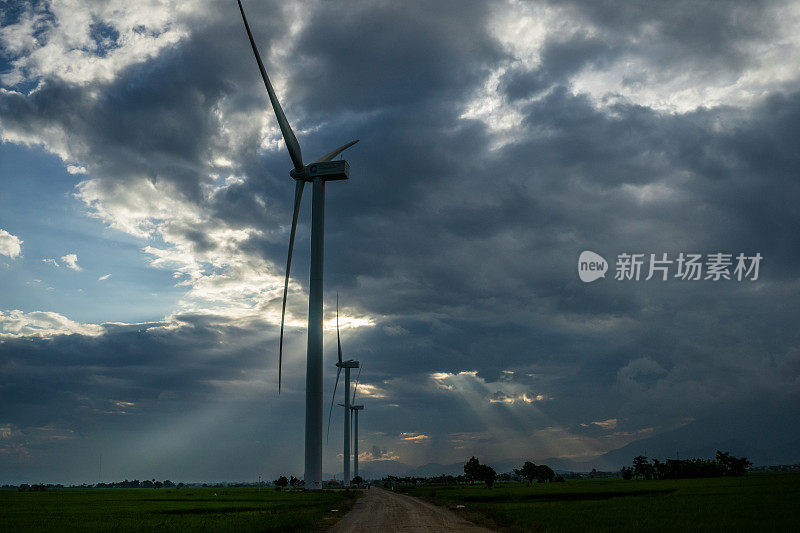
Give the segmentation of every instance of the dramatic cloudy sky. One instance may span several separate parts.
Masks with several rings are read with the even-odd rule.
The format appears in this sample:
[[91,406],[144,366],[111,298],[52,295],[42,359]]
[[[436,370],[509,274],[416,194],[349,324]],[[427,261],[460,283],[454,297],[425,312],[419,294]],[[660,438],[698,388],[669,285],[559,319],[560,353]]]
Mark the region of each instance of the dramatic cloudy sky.
[[[746,415],[770,421],[762,448],[786,444],[800,398],[800,276],[800,152],[800,6],[793,2],[417,1],[294,2],[247,0],[246,8],[268,70],[309,159],[357,137],[361,142],[345,153],[352,169],[350,180],[328,186],[325,270],[327,397],[335,375],[334,298],[341,295],[344,354],[362,360],[361,460],[392,459],[413,465],[462,461],[474,453],[487,460],[558,457],[584,459],[690,424],[720,430],[712,421]],[[103,480],[152,477],[191,480],[253,479],[283,472],[301,475],[310,206],[307,197],[301,216],[290,295],[283,393],[277,394],[277,332],[293,187],[286,154],[234,1],[3,0],[0,8],[0,482],[38,481],[95,482],[101,460]],[[614,280],[615,258],[621,253],[762,254],[758,281]],[[583,250],[596,251],[611,263],[607,278],[584,284],[577,275],[577,258]],[[324,472],[339,471],[342,415],[337,412],[324,457]]]

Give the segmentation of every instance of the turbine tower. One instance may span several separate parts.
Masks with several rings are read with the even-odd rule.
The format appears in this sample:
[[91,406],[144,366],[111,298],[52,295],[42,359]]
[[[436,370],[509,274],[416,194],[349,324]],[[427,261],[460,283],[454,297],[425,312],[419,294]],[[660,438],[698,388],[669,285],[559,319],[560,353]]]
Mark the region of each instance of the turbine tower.
[[354,428],[353,437],[353,455],[354,477],[359,476],[358,465],[358,415],[359,411],[364,409],[364,405],[351,405],[350,408],[353,413]]
[[349,179],[349,165],[345,160],[331,161],[340,153],[358,141],[352,141],[320,157],[307,165],[303,163],[300,146],[278,100],[267,74],[259,53],[242,6],[241,0],[237,0],[247,34],[287,149],[294,167],[289,174],[295,181],[294,206],[289,241],[283,296],[279,351],[279,394],[281,389],[282,350],[286,303],[293,247],[299,210],[303,191],[306,182],[312,183],[312,210],[307,359],[306,374],[305,459],[304,484],[306,489],[317,490],[322,488],[323,375],[322,370],[323,335],[323,261],[324,239],[324,205],[325,183],[329,181]]
[[352,368],[359,368],[359,361],[351,360],[343,361],[339,329],[339,317],[338,294],[337,295],[336,320],[337,336],[338,360],[336,364],[337,368],[337,376],[330,406],[328,426],[328,437],[329,435],[332,411],[341,370],[345,368],[345,386],[344,395],[345,399],[344,403],[338,405],[343,406],[345,411],[344,426],[343,470],[343,485],[347,487],[350,483],[350,405],[349,397],[350,383],[350,372]]
[[362,367],[359,367],[359,371],[353,393],[352,401],[350,403],[350,410],[353,411],[353,420],[354,424],[353,439],[354,471],[354,477],[358,475],[358,412],[364,409],[364,405],[355,405],[355,401],[360,375]]

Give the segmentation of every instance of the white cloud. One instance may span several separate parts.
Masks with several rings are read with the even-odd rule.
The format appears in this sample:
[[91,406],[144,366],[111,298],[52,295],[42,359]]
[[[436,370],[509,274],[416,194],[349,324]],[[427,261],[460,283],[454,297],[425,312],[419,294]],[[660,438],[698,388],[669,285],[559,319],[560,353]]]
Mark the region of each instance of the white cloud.
[[47,264],[50,264],[57,268],[60,266],[56,260],[52,258],[43,258],[41,261]]
[[[42,77],[54,77],[83,85],[96,80],[110,82],[123,68],[155,56],[163,49],[178,42],[188,34],[187,18],[200,10],[196,2],[173,3],[161,0],[86,2],[79,0],[62,0],[48,4],[48,8],[34,7],[24,11],[17,22],[0,28],[0,46],[15,57],[11,62],[11,68],[0,76],[2,83],[12,85],[26,79]],[[114,29],[108,33],[116,35],[116,40],[109,36],[100,39],[92,30],[102,25]]]
[[358,385],[358,397],[379,398],[386,398],[387,394],[385,390],[377,386],[368,383],[360,382]]
[[21,251],[21,245],[23,242],[17,237],[2,229],[0,229],[0,255],[4,255],[11,258],[14,258],[20,255]]
[[83,269],[77,264],[78,259],[76,254],[72,253],[61,257],[62,262],[69,268],[78,271]]
[[81,166],[71,165],[67,165],[66,169],[68,173],[73,174],[85,174],[87,171],[85,167]]
[[0,311],[0,338],[7,337],[52,337],[57,335],[76,334],[91,336],[101,335],[105,330],[102,326],[94,324],[81,324],[55,312],[35,311],[28,313],[18,310],[12,310],[6,312]]
[[[258,229],[228,227],[222,220],[212,218],[207,203],[189,201],[168,182],[154,182],[144,178],[140,180],[131,180],[124,184],[93,179],[78,183],[76,197],[88,207],[90,215],[101,220],[110,227],[144,240],[159,238],[163,245],[148,244],[141,249],[149,258],[151,267],[172,271],[176,284],[189,288],[180,303],[180,311],[212,312],[233,317],[258,316],[279,322],[279,310],[276,305],[265,315],[260,307],[265,301],[275,301],[282,293],[282,277],[273,267],[244,245],[251,239],[262,235]],[[203,247],[186,235],[189,228],[202,235],[205,241]],[[229,185],[208,187],[208,199]],[[299,287],[290,282],[290,290],[297,291]]]
[[111,274],[108,274],[98,277],[98,281],[103,281],[108,279],[113,275]]

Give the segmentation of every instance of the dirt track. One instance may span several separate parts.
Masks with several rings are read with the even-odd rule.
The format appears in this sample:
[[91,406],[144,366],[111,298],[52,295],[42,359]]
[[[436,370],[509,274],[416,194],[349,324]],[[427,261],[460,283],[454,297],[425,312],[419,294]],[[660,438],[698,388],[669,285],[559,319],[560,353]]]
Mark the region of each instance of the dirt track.
[[373,487],[365,491],[365,495],[357,501],[352,510],[330,529],[330,533],[359,532],[450,532],[457,531],[483,533],[491,531],[473,524],[459,517],[447,510],[408,496]]

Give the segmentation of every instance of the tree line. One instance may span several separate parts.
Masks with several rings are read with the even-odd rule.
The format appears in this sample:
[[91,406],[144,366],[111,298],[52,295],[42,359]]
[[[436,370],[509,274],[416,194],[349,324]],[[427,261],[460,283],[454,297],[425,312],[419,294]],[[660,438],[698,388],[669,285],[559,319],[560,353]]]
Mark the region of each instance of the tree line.
[[130,481],[126,479],[122,481],[106,483],[98,483],[94,485],[94,488],[152,488],[156,489],[163,488],[181,488],[185,485],[182,483],[177,484],[170,480],[158,481],[154,478],[153,479],[140,481],[137,479]]
[[279,489],[289,486],[293,488],[302,487],[303,485],[303,480],[297,478],[293,475],[290,476],[290,478],[286,478],[286,476],[282,475],[280,477],[272,482],[274,486]]
[[715,459],[702,459],[698,458],[684,459],[666,459],[663,463],[654,457],[651,463],[645,455],[636,456],[631,467],[623,467],[620,472],[622,478],[628,480],[633,478],[649,480],[654,479],[676,479],[703,478],[727,476],[743,476],[753,464],[745,457],[736,457],[727,452],[717,450]]
[[565,480],[546,465],[537,465],[530,461],[525,461],[522,467],[513,469],[513,472],[499,474],[489,465],[480,463],[478,458],[472,456],[464,465],[464,474],[456,476],[444,474],[439,476],[423,477],[417,477],[411,476],[401,477],[389,475],[381,479],[381,483],[385,486],[400,484],[407,485],[447,485],[485,483],[487,487],[492,488],[496,482],[514,481],[531,483],[535,481],[540,483],[551,482],[561,482]]

